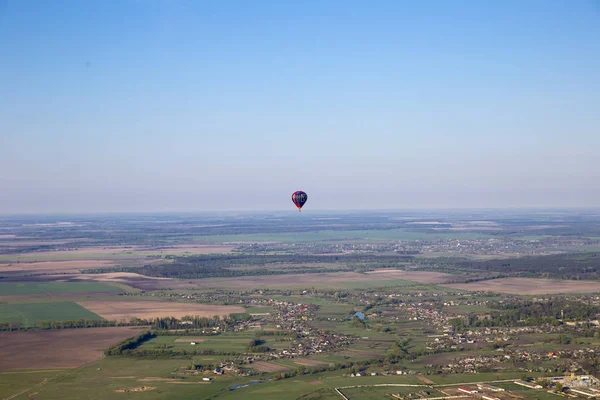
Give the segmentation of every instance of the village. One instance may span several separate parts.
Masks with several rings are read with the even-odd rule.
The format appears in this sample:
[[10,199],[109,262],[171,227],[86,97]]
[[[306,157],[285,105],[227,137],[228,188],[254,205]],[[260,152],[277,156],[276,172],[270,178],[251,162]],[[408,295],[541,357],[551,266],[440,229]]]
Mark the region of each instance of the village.
[[[247,319],[238,322],[229,329],[234,332],[285,332],[285,348],[270,349],[266,352],[233,358],[215,366],[216,373],[246,375],[255,374],[251,367],[254,362],[332,354],[351,347],[360,337],[317,328],[317,321],[345,323],[357,315],[369,331],[376,325],[393,326],[397,322],[410,321],[424,322],[429,328],[423,355],[446,354],[440,361],[427,364],[428,373],[447,374],[472,374],[510,369],[548,374],[587,374],[590,363],[596,362],[600,356],[600,347],[591,345],[574,348],[558,347],[550,351],[521,345],[526,338],[576,336],[598,321],[564,321],[559,324],[547,324],[535,326],[499,326],[458,329],[452,324],[456,319],[467,318],[470,313],[459,310],[484,309],[490,306],[489,292],[437,292],[419,291],[401,292],[377,291],[349,291],[308,289],[303,291],[254,290],[241,292],[227,291],[176,293],[169,291],[136,294],[165,297],[180,300],[213,303],[241,304],[254,310]],[[336,316],[320,314],[320,306],[311,302],[315,298],[322,298],[340,304],[346,304],[365,311]],[[560,298],[592,305],[600,303],[599,296],[533,297],[532,301],[549,302]],[[400,368],[368,373],[386,375],[418,373],[406,368]],[[514,296],[496,296],[494,301],[518,304],[521,300]],[[205,334],[219,334],[224,331],[213,329]],[[286,296],[295,296],[293,301],[280,300]],[[361,373],[357,371],[353,377],[360,377]]]
[[513,239],[506,237],[471,239],[470,238],[454,239],[400,240],[383,240],[371,243],[351,242],[353,241],[326,243],[296,243],[292,244],[280,243],[264,243],[242,244],[235,251],[243,253],[273,252],[320,255],[333,254],[392,253],[408,255],[432,253],[455,254],[486,255],[518,254],[525,255],[547,254],[562,251],[566,248],[574,249],[600,245],[600,240],[587,238],[548,237],[525,240],[517,238]]

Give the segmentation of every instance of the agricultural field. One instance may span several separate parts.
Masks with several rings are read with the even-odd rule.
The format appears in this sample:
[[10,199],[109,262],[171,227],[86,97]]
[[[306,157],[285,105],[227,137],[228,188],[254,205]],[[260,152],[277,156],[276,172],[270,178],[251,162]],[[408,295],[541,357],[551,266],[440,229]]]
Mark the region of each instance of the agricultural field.
[[[238,333],[225,333],[213,336],[158,336],[144,343],[138,348],[142,350],[147,349],[159,348],[163,349],[186,350],[209,349],[217,351],[228,351],[244,353],[248,352],[248,345],[251,340],[255,338],[254,332],[242,332]],[[276,341],[277,337],[266,336],[263,338],[264,345],[275,349],[280,348],[285,348],[289,343],[289,341]],[[196,345],[191,345],[192,341]]]
[[[600,346],[595,320],[600,312],[600,298],[581,295],[600,291],[596,274],[597,256],[588,249],[598,245],[597,217],[583,216],[545,216],[458,214],[393,214],[380,214],[220,216],[87,216],[68,224],[48,218],[24,217],[0,222],[0,258],[0,321],[20,325],[21,331],[3,324],[0,339],[0,397],[31,398],[134,399],[341,399],[334,389],[339,386],[348,398],[390,398],[390,394],[413,394],[415,398],[440,395],[439,388],[426,387],[513,378],[534,377],[571,370],[595,374]],[[132,317],[153,320],[150,327],[58,329],[60,322],[78,319],[131,321]],[[549,393],[510,387],[515,394],[527,400],[550,400]],[[209,317],[195,322],[179,320],[193,315]],[[373,386],[382,384],[411,384],[419,387]],[[363,321],[352,317],[357,311],[364,314]],[[225,371],[221,376],[212,371],[216,367]],[[236,318],[213,319],[235,313]],[[579,253],[564,254],[566,248]],[[360,370],[362,377],[350,377]],[[51,320],[57,324],[39,324]]]
[[234,313],[245,313],[245,308],[238,306],[209,305],[194,303],[168,302],[154,302],[131,300],[111,300],[107,301],[101,300],[93,300],[89,301],[82,301],[77,304],[99,315],[108,320],[128,320],[132,318],[149,319],[160,317],[171,317],[180,318],[186,316],[197,316],[212,317],[216,315],[225,316]]
[[455,289],[470,291],[481,291],[522,295],[559,294],[571,294],[594,293],[600,292],[600,282],[596,281],[581,281],[540,279],[532,278],[504,278],[502,279],[486,280],[477,282],[456,284],[448,284],[443,286]]
[[114,344],[129,337],[139,334],[145,328],[139,327],[111,327],[107,328],[72,329],[41,331],[22,331],[0,332],[0,370],[27,369],[37,370],[42,369],[58,369],[75,368],[93,361],[101,359],[104,350]]
[[[331,288],[338,289],[363,289],[381,287],[414,286],[415,282],[433,280],[438,280],[439,276],[434,273],[435,278],[430,277],[432,273],[426,271],[409,273],[404,274],[400,271],[383,271],[376,274],[364,274],[352,272],[323,273],[313,274],[309,273],[303,274],[270,275],[262,276],[245,276],[229,278],[213,278],[186,280],[180,284],[175,283],[180,289],[216,289],[247,290],[271,288],[288,289],[299,289],[312,288],[327,289]],[[172,282],[158,281],[152,283],[159,287],[168,287]],[[123,283],[135,285],[124,280]]]
[[19,323],[25,328],[39,325],[40,322],[45,322],[54,321],[58,322],[84,319],[85,320],[101,320],[102,317],[86,308],[74,302],[40,302],[38,303],[20,303],[12,304],[0,303],[0,322],[5,323]]
[[3,261],[0,257],[0,274],[10,274],[14,275],[60,273],[76,273],[86,269],[101,268],[108,268],[116,266],[114,262],[106,260],[91,259],[85,260],[58,261],[16,262]]
[[0,371],[0,398],[4,399],[16,394],[23,390],[26,390],[35,386],[46,382],[61,373],[63,373],[67,370],[57,369],[44,369],[40,370],[24,370]]
[[73,282],[29,283],[4,283],[0,282],[0,301],[5,296],[35,295],[43,294],[45,295],[69,293],[116,293],[123,292],[121,288],[108,284],[93,282]]
[[[144,258],[154,256],[179,255],[206,254],[219,254],[231,252],[235,247],[228,245],[221,245],[187,244],[185,245],[159,246],[147,246],[123,247],[118,246],[114,247],[80,246],[74,249],[47,251],[37,251],[34,253],[25,253],[13,255],[0,255],[0,260],[12,262],[14,267],[19,267],[24,264],[24,270],[29,270],[34,269],[32,264],[43,264],[50,263],[50,265],[40,268],[40,270],[49,269],[51,264],[55,264],[60,268],[64,268],[69,265],[79,264],[85,266],[83,269],[92,268],[95,261],[98,265],[101,261],[108,264],[107,260],[115,260]],[[33,245],[36,243],[26,242],[21,245]],[[15,263],[19,260],[19,264]]]

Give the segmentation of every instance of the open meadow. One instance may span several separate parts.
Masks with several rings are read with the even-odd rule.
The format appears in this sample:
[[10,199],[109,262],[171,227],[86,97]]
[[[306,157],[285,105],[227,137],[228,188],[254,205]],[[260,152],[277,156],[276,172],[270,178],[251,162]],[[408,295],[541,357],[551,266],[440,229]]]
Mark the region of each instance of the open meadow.
[[0,301],[5,296],[17,296],[42,295],[94,293],[118,293],[124,290],[115,286],[97,282],[36,282],[10,283],[0,282]]
[[25,303],[17,303],[13,304],[7,303],[0,303],[0,323],[16,323],[25,328],[37,326],[42,322],[48,322],[52,321],[57,322],[79,320],[100,320],[102,317],[86,308],[74,302],[64,301],[46,301],[48,302]]

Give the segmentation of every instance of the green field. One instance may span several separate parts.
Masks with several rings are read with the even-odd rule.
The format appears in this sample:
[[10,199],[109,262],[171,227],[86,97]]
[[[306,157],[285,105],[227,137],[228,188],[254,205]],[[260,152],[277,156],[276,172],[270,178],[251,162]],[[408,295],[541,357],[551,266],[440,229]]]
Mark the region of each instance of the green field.
[[0,372],[0,398],[4,399],[21,391],[33,387],[38,384],[63,372],[63,370],[17,370],[13,371],[4,371]]
[[123,290],[115,286],[108,284],[92,282],[53,282],[51,283],[0,283],[0,296],[24,295],[35,294],[50,294],[73,293],[109,292],[122,292]]
[[[424,387],[423,389],[412,387],[379,386],[366,386],[368,387],[347,388],[341,389],[341,392],[351,400],[358,399],[391,399],[390,394],[396,394],[405,395],[422,391],[427,391],[421,394],[428,397],[439,397],[444,396],[444,394],[436,390]],[[355,384],[360,385],[363,378],[356,378]]]
[[86,319],[89,320],[102,320],[103,318],[74,302],[45,302],[43,303],[9,304],[0,304],[0,322],[7,323],[11,323],[19,322],[25,327],[30,327],[38,325],[41,321],[62,321]]
[[[254,332],[239,332],[237,333],[226,333],[214,336],[158,336],[142,344],[139,348],[142,349],[167,348],[186,350],[209,349],[219,351],[228,351],[244,353],[247,352],[247,348],[250,341],[255,338]],[[262,338],[264,345],[273,348],[280,349],[289,347],[289,341],[277,341],[275,336],[266,336]],[[194,346],[189,343],[193,341],[197,343]]]
[[[312,399],[333,399],[333,388],[359,385],[400,384],[423,385],[423,387],[373,387],[342,389],[350,398],[385,398],[378,395],[389,393],[414,393],[424,390],[430,390],[434,394],[438,392],[428,388],[415,376],[365,376],[358,378],[349,377],[346,370],[304,375],[277,381],[273,380],[267,381],[259,376],[243,377],[214,376],[214,381],[209,384],[201,384],[202,375],[192,376],[178,373],[189,365],[191,359],[168,359],[154,360],[119,357],[108,357],[102,360],[79,369],[67,372],[32,391],[37,392],[39,397],[47,400],[70,398],[95,399],[140,399],[144,400],[163,399],[236,399],[243,398],[249,400],[267,399],[280,400]],[[433,376],[427,377],[437,382],[452,384],[462,382],[475,382],[499,379],[520,378],[522,372],[511,373]],[[155,389],[142,392],[114,393],[119,389],[129,389],[142,386],[149,386]],[[39,378],[35,377],[17,388],[4,387],[6,393],[12,390],[17,391],[27,385],[39,382]],[[253,381],[261,383],[232,390],[233,385],[249,383]],[[15,399],[27,399],[30,392]],[[530,391],[541,394],[541,391]]]

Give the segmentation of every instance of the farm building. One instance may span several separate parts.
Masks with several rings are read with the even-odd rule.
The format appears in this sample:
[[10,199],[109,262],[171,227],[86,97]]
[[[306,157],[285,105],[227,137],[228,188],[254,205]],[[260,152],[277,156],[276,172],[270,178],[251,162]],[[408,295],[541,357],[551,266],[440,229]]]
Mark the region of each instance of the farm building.
[[579,395],[582,395],[588,397],[594,397],[598,396],[598,393],[593,392],[593,391],[582,388],[569,388],[570,391]]
[[498,392],[505,391],[505,389],[503,388],[498,387],[490,385],[484,384],[477,384],[478,389],[487,391]]
[[542,386],[537,384],[528,382],[521,380],[515,380],[514,383],[521,386],[527,387],[533,389],[541,389],[542,387]]
[[482,398],[486,400],[500,400],[499,398],[489,395],[484,394],[483,396],[482,394]]
[[470,394],[474,394],[478,392],[477,390],[469,388],[461,387],[459,387],[458,390],[464,393]]

